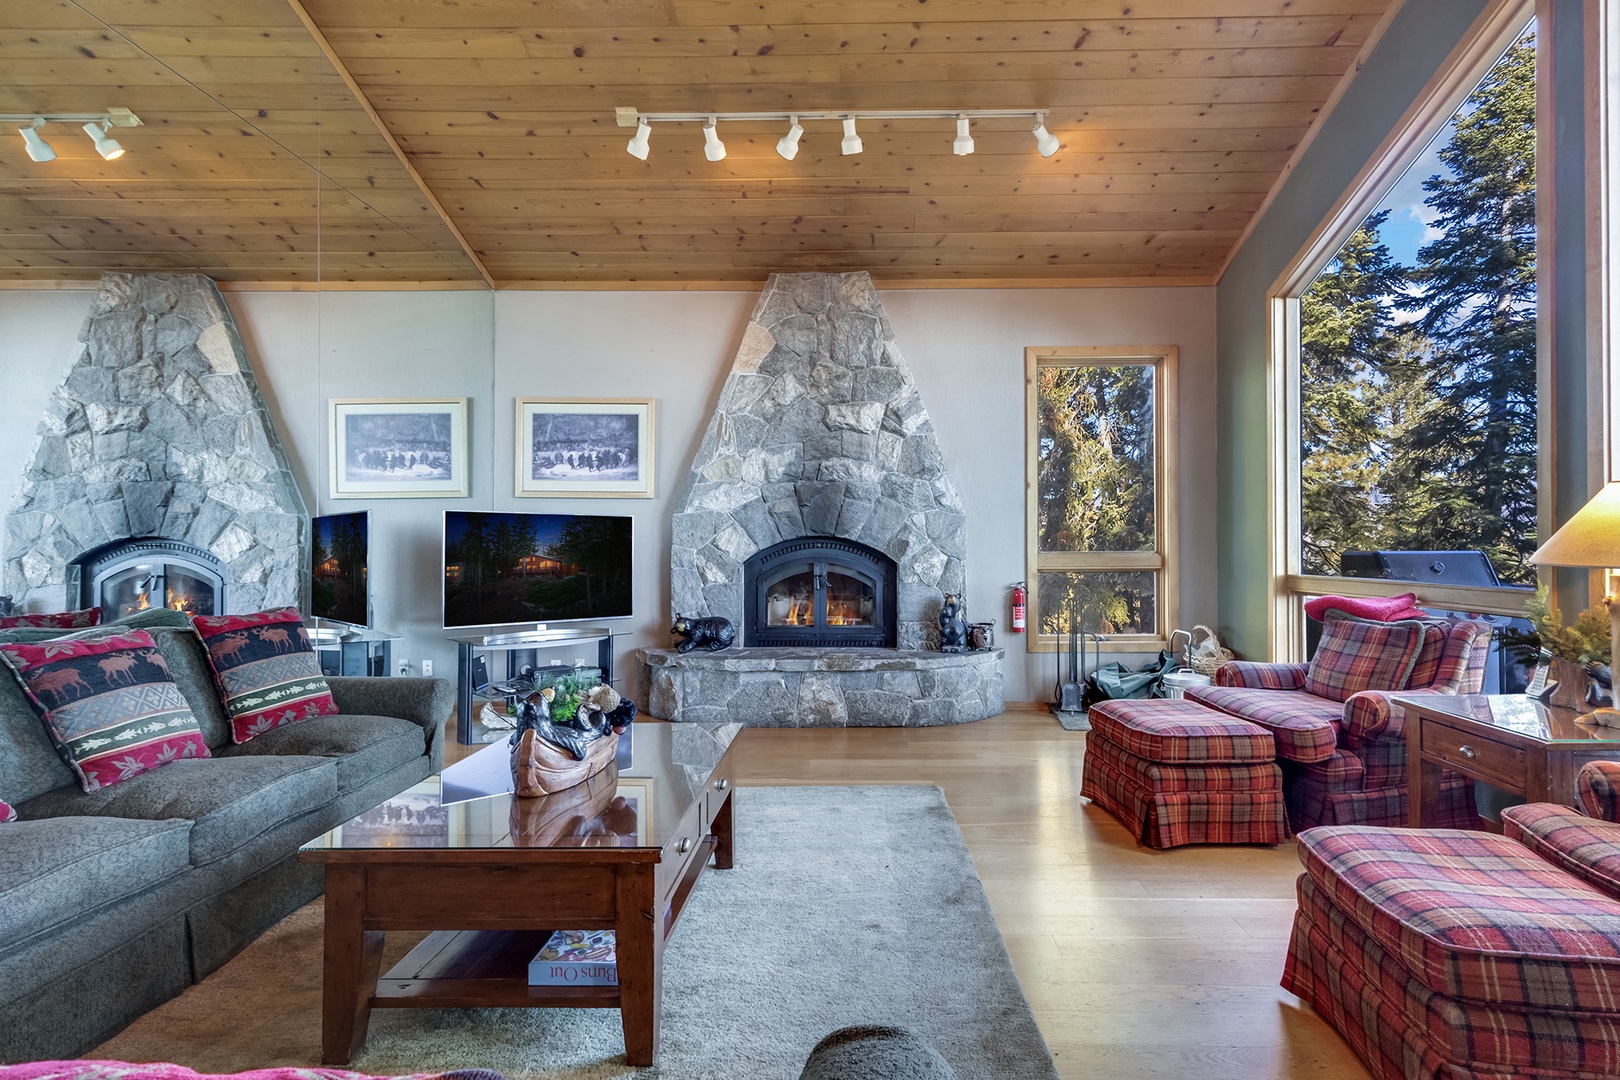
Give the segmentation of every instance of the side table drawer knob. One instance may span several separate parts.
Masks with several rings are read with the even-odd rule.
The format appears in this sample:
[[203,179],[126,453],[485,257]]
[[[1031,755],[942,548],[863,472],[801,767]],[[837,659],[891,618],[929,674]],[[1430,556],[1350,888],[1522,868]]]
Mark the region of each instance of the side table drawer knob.
[[722,792],[728,789],[729,784],[727,779],[721,778],[716,781],[714,787],[717,792]]
[[681,839],[677,846],[677,853],[683,855],[689,852],[692,846],[692,840],[689,836]]
[[1479,757],[1478,751],[1470,745],[1461,745],[1458,749],[1459,754],[1463,757],[1471,760]]

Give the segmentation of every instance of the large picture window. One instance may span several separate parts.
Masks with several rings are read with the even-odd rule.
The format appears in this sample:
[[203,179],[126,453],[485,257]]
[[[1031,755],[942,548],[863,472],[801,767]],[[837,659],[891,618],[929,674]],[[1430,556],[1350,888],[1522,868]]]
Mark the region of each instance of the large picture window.
[[1028,390],[1027,529],[1032,649],[1051,650],[1072,630],[1102,634],[1108,649],[1140,651],[1156,649],[1174,627],[1177,593],[1170,576],[1174,563],[1174,452],[1175,348],[1081,348],[1027,348],[1026,379]]
[[1533,585],[1541,450],[1538,409],[1536,171],[1537,154],[1536,25],[1527,5],[1503,12],[1433,103],[1421,103],[1407,133],[1394,136],[1396,149],[1374,165],[1274,292],[1283,426],[1278,430],[1276,548],[1278,617],[1273,655],[1302,659],[1307,644],[1302,604],[1311,595],[1389,596],[1415,588],[1429,608],[1512,615],[1522,611],[1525,590],[1499,587]]

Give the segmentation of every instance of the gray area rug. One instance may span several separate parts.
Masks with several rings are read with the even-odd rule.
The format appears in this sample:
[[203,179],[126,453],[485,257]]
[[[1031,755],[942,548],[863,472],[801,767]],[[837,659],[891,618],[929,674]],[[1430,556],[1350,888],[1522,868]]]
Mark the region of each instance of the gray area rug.
[[[600,1080],[627,1076],[686,1078],[795,1078],[814,1043],[833,1030],[849,1024],[890,1024],[913,1029],[930,1039],[962,1079],[1056,1078],[1057,1072],[1017,980],[958,827],[938,787],[743,787],[736,802],[736,869],[706,872],[666,950],[660,1064],[646,1071],[626,1066],[617,1010],[374,1010],[367,1050],[347,1068],[377,1075],[478,1067],[497,1070],[516,1080]],[[219,971],[86,1056],[103,1059],[175,1062],[207,1073],[319,1064],[322,909],[318,901],[283,921]],[[418,935],[391,935],[384,970]]]

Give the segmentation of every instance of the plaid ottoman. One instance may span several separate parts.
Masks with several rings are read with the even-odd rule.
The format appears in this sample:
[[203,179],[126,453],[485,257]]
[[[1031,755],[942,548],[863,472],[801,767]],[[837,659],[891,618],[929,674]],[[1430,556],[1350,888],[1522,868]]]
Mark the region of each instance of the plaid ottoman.
[[1590,1078],[1620,1076],[1620,903],[1571,876],[1511,839],[1480,832],[1329,825],[1300,835],[1299,911],[1281,985],[1310,1003],[1349,1043],[1379,1080],[1407,1080],[1411,1077]]
[[1131,699],[1107,701],[1092,707],[1083,766],[1081,794],[1117,817],[1147,846],[1161,849],[1196,843],[1276,845],[1289,835],[1273,735],[1264,728],[1187,700]]

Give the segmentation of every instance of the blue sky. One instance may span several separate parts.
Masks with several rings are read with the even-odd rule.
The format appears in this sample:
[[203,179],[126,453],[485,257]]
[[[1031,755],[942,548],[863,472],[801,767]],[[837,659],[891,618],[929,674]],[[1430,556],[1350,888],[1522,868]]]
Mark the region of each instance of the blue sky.
[[1440,162],[1439,151],[1450,141],[1454,120],[1443,128],[1402,176],[1376,209],[1391,210],[1390,215],[1379,234],[1395,259],[1408,266],[1416,265],[1420,246],[1437,236],[1430,226],[1435,212],[1424,203],[1423,182],[1435,174],[1450,175],[1451,171]]

